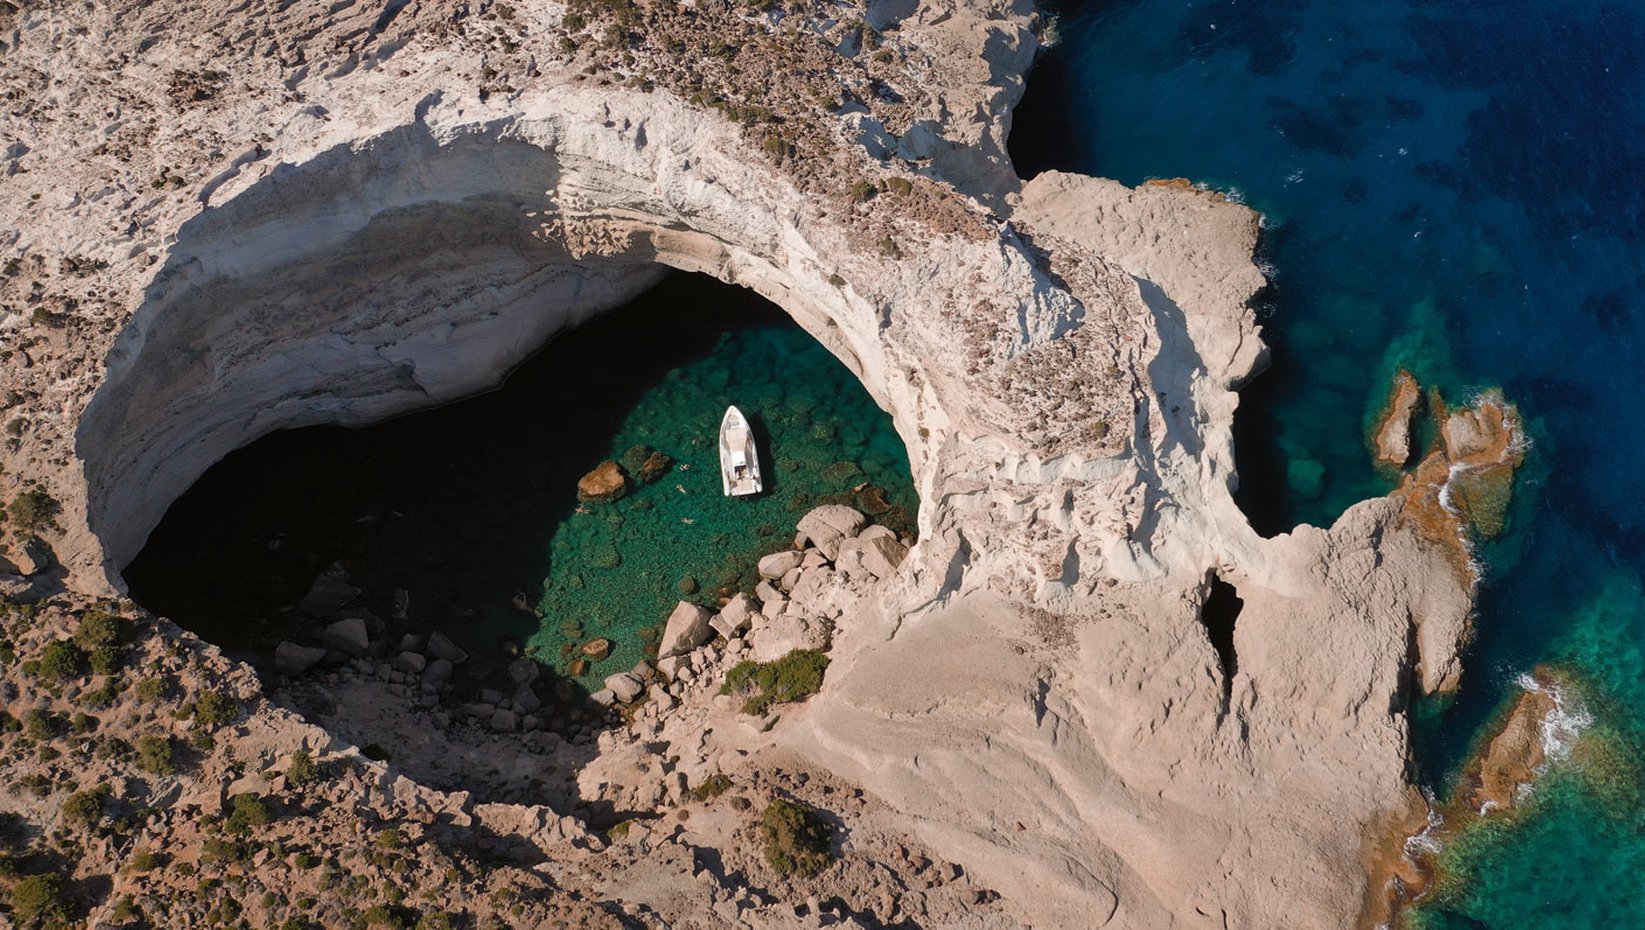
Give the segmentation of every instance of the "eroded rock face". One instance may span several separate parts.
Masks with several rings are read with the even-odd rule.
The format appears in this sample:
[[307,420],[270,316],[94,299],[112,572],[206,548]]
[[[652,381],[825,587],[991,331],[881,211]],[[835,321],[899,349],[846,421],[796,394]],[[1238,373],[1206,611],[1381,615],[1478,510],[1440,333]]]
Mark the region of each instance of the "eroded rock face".
[[[58,309],[0,319],[0,343],[30,362],[0,369],[0,393],[17,390],[30,430],[0,453],[0,491],[39,481],[62,506],[51,543],[77,596],[107,594],[170,502],[219,457],[272,430],[324,422],[362,424],[487,389],[547,338],[637,294],[668,267],[710,274],[767,295],[856,372],[904,437],[922,503],[916,547],[879,536],[854,541],[841,572],[886,578],[868,599],[838,595],[827,565],[863,524],[818,517],[790,598],[830,608],[834,649],[824,690],[769,732],[721,735],[753,759],[789,758],[867,790],[905,830],[996,892],[1010,920],[1037,926],[1345,926],[1365,899],[1361,834],[1404,805],[1410,641],[1420,643],[1423,687],[1454,684],[1471,605],[1471,578],[1440,539],[1461,529],[1435,489],[1361,504],[1330,527],[1259,539],[1231,500],[1233,391],[1263,365],[1264,351],[1248,302],[1263,281],[1250,259],[1258,231],[1252,211],[1181,183],[1141,187],[1053,172],[1019,185],[999,146],[1035,44],[1031,9],[984,0],[868,10],[892,55],[863,55],[833,11],[788,10],[782,22],[736,9],[659,7],[628,28],[651,91],[585,77],[598,46],[565,36],[560,5],[534,0],[477,15],[415,5],[379,22],[379,11],[296,3],[271,14],[258,4],[195,14],[221,42],[184,42],[138,5],[109,15],[21,12],[2,69],[21,89],[0,217],[21,263],[0,284],[5,304]],[[767,90],[789,120],[736,122],[683,91],[687,76],[726,70],[720,59],[667,51],[674,17],[697,17],[690,42],[735,33],[740,74],[772,73]],[[1238,672],[1226,682],[1198,617],[1210,572],[1234,583],[1246,605],[1234,637]],[[1492,432],[1487,411],[1448,430],[1456,449],[1488,469]],[[862,102],[839,113],[784,83],[798,74]],[[735,600],[714,621],[728,641],[749,627],[757,605]],[[162,64],[197,77],[226,67],[233,80],[167,82],[150,73]],[[757,607],[785,644],[804,631],[784,629],[776,595]],[[62,76],[50,99],[32,91],[33,73]],[[617,675],[597,701],[640,693]],[[100,129],[107,149],[74,155]],[[701,917],[711,900],[670,900]],[[345,604],[338,585],[314,609]],[[132,58],[111,72],[108,49]]]

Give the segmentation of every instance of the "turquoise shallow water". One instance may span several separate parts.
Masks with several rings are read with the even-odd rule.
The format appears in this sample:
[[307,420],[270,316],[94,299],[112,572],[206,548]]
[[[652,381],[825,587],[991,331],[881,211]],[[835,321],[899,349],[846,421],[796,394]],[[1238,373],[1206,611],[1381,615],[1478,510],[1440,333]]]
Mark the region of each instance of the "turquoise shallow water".
[[[135,600],[229,648],[256,655],[282,638],[312,636],[313,630],[290,609],[319,571],[339,559],[364,591],[357,605],[388,619],[394,589],[410,591],[409,629],[441,628],[476,656],[467,686],[499,679],[509,641],[562,673],[570,668],[562,648],[609,637],[616,649],[582,676],[585,687],[643,657],[647,635],[682,597],[711,604],[724,593],[751,589],[756,558],[791,543],[796,519],[817,502],[851,502],[900,532],[913,532],[916,503],[904,447],[886,415],[845,367],[780,311],[750,292],[699,276],[674,274],[632,304],[557,338],[492,393],[363,429],[320,427],[276,433],[226,457],[174,504],[126,575]],[[747,412],[760,439],[767,492],[756,499],[726,499],[718,481],[717,427],[730,402]],[[615,502],[578,505],[576,479],[605,459],[623,460],[643,444],[676,460],[665,474]],[[519,595],[541,618],[514,606]]]
[[1370,464],[1363,433],[1399,363],[1456,398],[1496,384],[1519,403],[1534,441],[1505,536],[1481,550],[1489,575],[1461,695],[1416,709],[1422,778],[1443,797],[1488,723],[1516,695],[1518,675],[1541,664],[1565,674],[1595,721],[1574,752],[1537,790],[1527,814],[1465,836],[1444,858],[1450,879],[1414,919],[1426,927],[1645,927],[1637,874],[1645,853],[1640,747],[1645,744],[1645,599],[1645,500],[1634,472],[1645,454],[1638,404],[1645,391],[1645,137],[1645,7],[1635,4],[1517,0],[1503,2],[1135,0],[1061,5],[1061,45],[1032,76],[1011,144],[1022,175],[1054,166],[1138,181],[1182,175],[1239,196],[1267,217],[1263,255],[1275,286],[1261,309],[1276,364],[1244,393],[1235,428],[1243,507],[1263,533],[1332,520],[1350,503],[1388,488]]

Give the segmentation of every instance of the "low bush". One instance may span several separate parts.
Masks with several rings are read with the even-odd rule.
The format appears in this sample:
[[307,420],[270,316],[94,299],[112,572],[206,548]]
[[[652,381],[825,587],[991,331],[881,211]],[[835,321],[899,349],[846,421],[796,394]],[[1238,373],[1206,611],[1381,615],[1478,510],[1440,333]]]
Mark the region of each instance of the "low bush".
[[19,928],[54,928],[68,926],[72,918],[66,896],[65,881],[59,874],[41,874],[24,879],[11,889],[11,916]]
[[766,808],[761,817],[760,830],[765,858],[774,870],[783,875],[813,876],[823,871],[832,861],[831,845],[832,829],[812,807],[792,801],[777,798]]
[[242,793],[234,796],[231,800],[231,812],[226,825],[229,832],[241,835],[249,833],[253,828],[266,825],[274,819],[273,811],[265,800],[254,793]]
[[720,796],[730,789],[733,785],[732,781],[724,773],[716,772],[691,790],[691,796],[698,801],[703,801]]
[[728,671],[720,693],[744,696],[745,700],[742,711],[748,714],[763,715],[772,704],[797,701],[815,693],[820,689],[829,660],[825,654],[817,650],[797,649],[769,663],[743,661]]
[[172,774],[175,770],[173,759],[173,746],[168,738],[152,736],[143,736],[136,742],[137,768],[143,771],[162,776]]

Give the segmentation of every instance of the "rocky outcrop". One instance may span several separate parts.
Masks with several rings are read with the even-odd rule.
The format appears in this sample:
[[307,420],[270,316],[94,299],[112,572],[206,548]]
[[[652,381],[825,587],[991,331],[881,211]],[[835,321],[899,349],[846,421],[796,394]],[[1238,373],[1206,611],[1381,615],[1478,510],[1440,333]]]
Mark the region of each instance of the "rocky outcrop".
[[602,463],[579,479],[577,486],[578,499],[583,502],[616,500],[625,495],[627,488],[626,479],[621,469],[615,461],[608,460]]
[[1419,382],[1410,372],[1402,368],[1396,374],[1387,403],[1378,418],[1372,432],[1375,459],[1378,463],[1402,470],[1409,463],[1413,453],[1411,432],[1422,400],[1422,392]]
[[[3,72],[12,100],[0,227],[12,259],[0,279],[0,345],[22,363],[0,367],[0,388],[28,428],[0,451],[0,494],[46,494],[59,511],[47,536],[73,598],[107,596],[167,506],[214,461],[271,430],[321,423],[365,424],[486,389],[552,335],[626,301],[671,268],[709,274],[765,294],[844,362],[895,420],[921,497],[918,545],[873,533],[850,507],[806,514],[800,562],[710,621],[726,644],[714,667],[813,636],[833,647],[823,692],[774,721],[697,729],[690,758],[811,770],[872,797],[889,825],[962,869],[1004,923],[1056,926],[1344,927],[1366,897],[1361,837],[1405,805],[1412,641],[1423,689],[1455,687],[1472,599],[1464,526],[1499,524],[1518,422],[1495,401],[1445,419],[1443,458],[1424,460],[1400,495],[1355,506],[1332,526],[1260,539],[1232,502],[1235,392],[1265,361],[1249,301],[1264,282],[1251,260],[1258,227],[1252,211],[1181,182],[1140,187],[1052,172],[1020,185],[1001,146],[1039,28],[1032,10],[989,0],[873,5],[850,17],[797,4],[764,14],[739,5],[564,6],[535,0],[473,7],[256,4],[191,11],[199,30],[175,31],[169,4],[11,12]],[[546,868],[584,875],[589,839],[541,813],[499,817],[555,851]],[[623,886],[677,911],[742,920],[721,875],[696,886]],[[584,759],[583,782],[653,804],[684,796],[678,768],[627,795],[635,764]],[[1245,605],[1231,636],[1237,663],[1222,663],[1201,619],[1212,576],[1234,585]],[[536,716],[499,693],[464,716],[511,735]],[[328,571],[302,609],[331,620],[359,591]],[[481,817],[451,795],[421,798],[396,816]],[[419,688],[458,663],[430,638]],[[643,676],[625,673],[593,697],[613,704]],[[645,729],[661,723],[661,697],[633,711]],[[395,687],[408,672],[360,658]],[[340,627],[327,643],[353,650],[361,637]],[[671,656],[675,675],[710,661]]]

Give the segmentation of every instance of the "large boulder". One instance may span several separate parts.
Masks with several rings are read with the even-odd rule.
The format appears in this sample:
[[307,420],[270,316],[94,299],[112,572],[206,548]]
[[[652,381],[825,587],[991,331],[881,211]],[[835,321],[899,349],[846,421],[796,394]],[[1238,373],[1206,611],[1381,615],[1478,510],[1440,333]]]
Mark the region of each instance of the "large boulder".
[[843,505],[831,504],[817,507],[808,512],[797,524],[797,530],[830,560],[834,559],[843,540],[857,535],[867,523],[867,517],[853,508]]
[[871,573],[880,578],[891,577],[908,553],[908,549],[890,531],[872,536],[865,533],[859,540],[862,544],[862,564]]
[[42,573],[50,567],[52,558],[49,547],[36,536],[27,540],[15,553],[13,560],[17,569],[17,573],[24,576],[32,576]]
[[512,681],[521,686],[528,685],[539,677],[541,673],[541,667],[533,658],[522,656],[510,662],[507,669],[509,675]]
[[436,688],[440,688],[449,683],[453,673],[454,667],[452,662],[443,658],[437,658],[427,664],[422,673],[421,680],[423,684]]
[[322,633],[322,640],[333,649],[350,656],[361,656],[365,654],[370,644],[366,624],[363,618],[355,617],[340,620],[327,626]]
[[282,674],[295,675],[305,673],[323,660],[327,654],[327,650],[319,647],[305,646],[288,641],[282,641],[275,647],[274,658],[276,670]]
[[761,577],[768,580],[779,580],[789,571],[799,566],[803,558],[803,551],[791,549],[765,555],[759,561],[757,567],[758,572]]
[[439,631],[434,631],[429,634],[426,650],[428,656],[435,659],[443,659],[453,665],[463,663],[468,657],[466,651],[457,646],[444,634]]
[[711,639],[710,612],[701,606],[687,601],[680,601],[670,615],[666,623],[659,647],[658,656],[663,657],[685,653],[700,647]]
[[607,460],[578,480],[578,499],[584,502],[617,500],[626,494],[626,480],[619,465],[615,461]]
[[602,660],[611,654],[613,648],[613,644],[610,639],[602,637],[590,641],[582,646],[581,651],[584,656],[596,661]]
[[612,693],[618,702],[627,703],[639,697],[644,692],[644,683],[630,672],[620,672],[607,677],[604,682],[604,686]]
[[408,674],[417,675],[423,672],[427,664],[426,656],[414,651],[402,651],[391,663],[393,668]]
[[353,585],[349,576],[339,563],[335,563],[316,578],[309,591],[298,603],[298,609],[312,617],[327,616],[351,602],[360,595],[361,589]]

